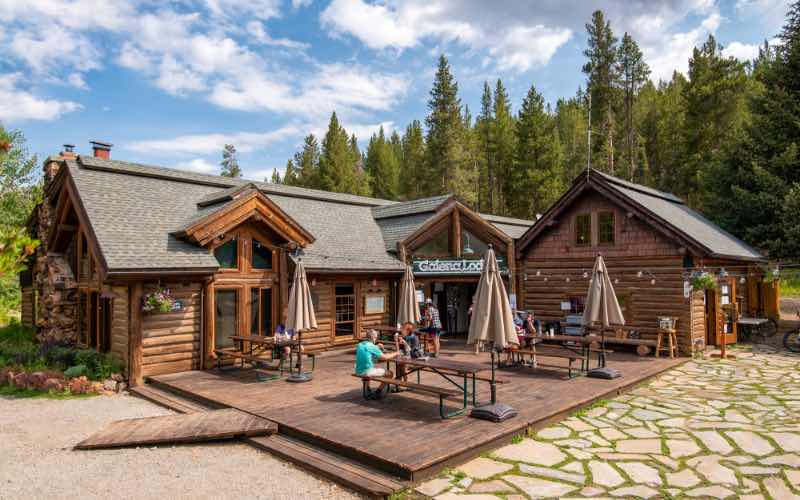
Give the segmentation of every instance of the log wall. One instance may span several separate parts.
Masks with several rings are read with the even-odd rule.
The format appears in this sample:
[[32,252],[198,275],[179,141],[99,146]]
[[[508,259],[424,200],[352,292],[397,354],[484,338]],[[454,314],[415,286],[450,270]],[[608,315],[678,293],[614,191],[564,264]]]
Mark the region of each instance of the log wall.
[[[546,321],[556,320],[563,321],[566,313],[561,308],[561,303],[572,297],[586,297],[594,259],[598,253],[603,255],[617,295],[621,300],[627,327],[638,330],[644,339],[656,339],[657,318],[661,316],[677,317],[678,340],[682,352],[689,353],[694,336],[704,336],[704,332],[693,332],[691,326],[694,320],[690,300],[684,297],[684,279],[682,270],[684,249],[596,193],[587,193],[559,216],[555,225],[545,231],[525,249],[519,263],[521,302],[524,309],[533,311],[539,319]],[[615,215],[615,241],[613,245],[597,245],[597,214],[603,211],[613,211]],[[580,246],[575,245],[575,219],[577,214],[592,213],[592,245]],[[695,312],[700,311],[695,300]]]
[[[142,315],[142,376],[153,375],[199,369],[201,364],[201,282],[191,283],[165,283],[164,286],[170,289],[174,298],[183,302],[184,310],[168,313],[151,313]],[[155,289],[155,285],[147,285],[143,288],[145,294]]]
[[116,286],[112,287],[113,294],[112,311],[111,340],[110,351],[122,364],[126,374],[129,355],[129,299],[127,286]]

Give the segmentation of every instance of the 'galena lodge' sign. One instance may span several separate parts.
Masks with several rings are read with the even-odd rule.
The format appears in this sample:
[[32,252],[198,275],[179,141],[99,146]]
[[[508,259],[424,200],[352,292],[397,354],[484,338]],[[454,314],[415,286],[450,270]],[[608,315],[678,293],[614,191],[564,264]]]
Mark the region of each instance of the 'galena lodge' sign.
[[[413,259],[413,274],[418,276],[427,275],[443,275],[447,274],[464,275],[476,275],[481,273],[483,269],[483,259]],[[497,260],[499,269],[502,274],[508,274],[508,269],[507,264],[504,258],[498,256]]]

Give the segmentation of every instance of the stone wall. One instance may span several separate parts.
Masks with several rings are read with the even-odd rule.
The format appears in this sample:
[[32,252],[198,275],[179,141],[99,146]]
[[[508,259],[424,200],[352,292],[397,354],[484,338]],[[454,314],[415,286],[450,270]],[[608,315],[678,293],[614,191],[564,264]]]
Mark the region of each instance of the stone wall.
[[[71,343],[77,342],[77,283],[69,266],[63,255],[47,253],[46,248],[46,241],[55,216],[55,208],[45,199],[38,208],[38,219],[34,236],[43,242],[37,251],[33,269],[34,273],[34,285],[39,298],[39,306],[37,326],[37,335],[40,341],[53,341]],[[58,171],[60,163],[52,158],[44,163],[45,192]]]

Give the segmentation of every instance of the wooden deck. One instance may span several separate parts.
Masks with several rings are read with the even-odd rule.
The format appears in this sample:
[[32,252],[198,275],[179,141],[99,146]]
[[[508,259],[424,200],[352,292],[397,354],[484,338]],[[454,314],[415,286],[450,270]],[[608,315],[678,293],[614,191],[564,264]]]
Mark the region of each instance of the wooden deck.
[[[608,365],[621,371],[623,376],[615,380],[582,378],[566,379],[566,370],[540,369],[499,370],[498,375],[509,382],[497,385],[498,401],[511,405],[519,411],[518,417],[499,424],[465,417],[442,421],[438,415],[438,399],[411,392],[391,394],[383,401],[367,401],[362,398],[360,381],[352,377],[353,354],[343,352],[323,356],[318,359],[313,383],[293,384],[280,380],[257,382],[252,370],[224,371],[194,371],[150,377],[150,382],[217,407],[231,407],[277,422],[280,434],[296,438],[383,470],[406,480],[416,481],[433,475],[443,468],[469,459],[486,450],[503,444],[528,427],[540,427],[598,399],[611,396],[681,363],[689,358],[674,359],[646,357],[616,353],[609,355]],[[489,368],[489,355],[484,353],[477,357],[452,341],[444,344],[442,357],[474,362],[481,361]],[[478,382],[478,402],[488,402],[490,395],[488,382]],[[426,384],[442,385],[446,383],[434,374],[424,373],[421,381]]]

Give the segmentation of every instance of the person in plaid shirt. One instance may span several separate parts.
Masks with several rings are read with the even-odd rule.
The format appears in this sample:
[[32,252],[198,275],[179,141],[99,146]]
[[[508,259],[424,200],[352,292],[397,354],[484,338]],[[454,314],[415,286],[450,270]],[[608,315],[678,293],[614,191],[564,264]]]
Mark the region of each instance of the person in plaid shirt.
[[426,326],[425,331],[433,334],[434,350],[433,357],[438,357],[440,349],[440,336],[442,332],[442,326],[438,309],[433,304],[432,300],[429,297],[426,301],[425,320]]

